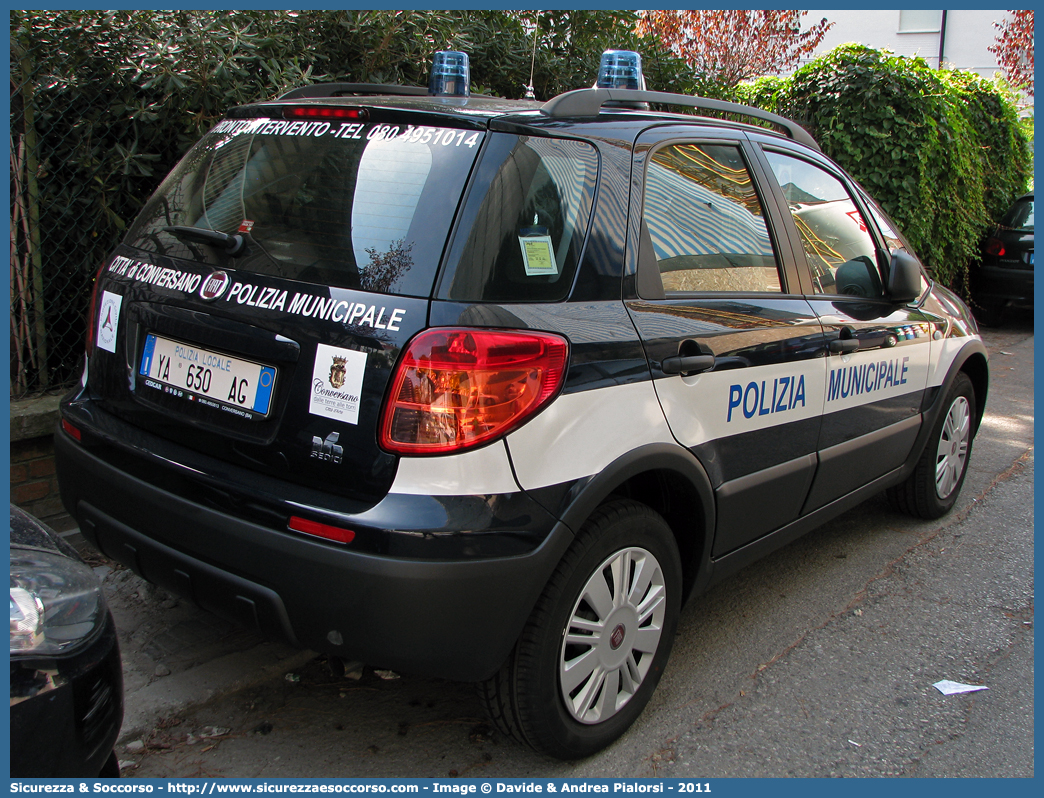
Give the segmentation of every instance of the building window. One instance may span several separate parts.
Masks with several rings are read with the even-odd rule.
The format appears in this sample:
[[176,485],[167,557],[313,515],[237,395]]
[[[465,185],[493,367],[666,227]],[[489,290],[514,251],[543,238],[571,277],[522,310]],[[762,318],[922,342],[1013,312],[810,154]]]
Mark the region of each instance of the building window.
[[943,12],[939,10],[901,10],[898,33],[939,33],[941,29]]

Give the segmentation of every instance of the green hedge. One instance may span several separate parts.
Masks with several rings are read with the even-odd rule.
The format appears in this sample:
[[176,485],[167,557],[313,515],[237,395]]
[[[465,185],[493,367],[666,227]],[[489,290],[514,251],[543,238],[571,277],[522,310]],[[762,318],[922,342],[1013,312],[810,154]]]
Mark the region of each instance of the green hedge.
[[741,101],[788,116],[806,126],[826,153],[861,182],[900,226],[927,267],[942,281],[960,287],[969,264],[976,260],[984,231],[1025,188],[1031,167],[1028,144],[1021,130],[1013,98],[999,86],[968,72],[931,69],[923,59],[909,59],[848,43],[802,67],[792,77],[764,79],[739,89]]

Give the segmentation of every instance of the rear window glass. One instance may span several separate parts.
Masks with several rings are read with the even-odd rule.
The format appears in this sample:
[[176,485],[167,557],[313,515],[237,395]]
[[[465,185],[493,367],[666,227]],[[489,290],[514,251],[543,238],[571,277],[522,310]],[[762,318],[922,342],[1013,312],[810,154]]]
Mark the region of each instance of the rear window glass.
[[[428,296],[458,201],[485,133],[451,127],[394,125],[371,122],[288,122],[277,118],[231,119],[218,124],[169,175],[130,229],[126,243],[147,251],[224,267],[298,280],[385,293]],[[247,253],[232,259],[214,246],[163,229],[176,226],[214,230],[246,238]]]
[[438,293],[441,298],[468,301],[502,301],[507,302],[552,301],[564,298],[570,289],[590,219],[598,162],[597,150],[585,142],[494,133],[477,169],[473,187],[464,209]]
[[1034,206],[1032,198],[1023,198],[1018,201],[1009,209],[1001,220],[999,225],[1012,229],[1019,229],[1032,230],[1034,226]]

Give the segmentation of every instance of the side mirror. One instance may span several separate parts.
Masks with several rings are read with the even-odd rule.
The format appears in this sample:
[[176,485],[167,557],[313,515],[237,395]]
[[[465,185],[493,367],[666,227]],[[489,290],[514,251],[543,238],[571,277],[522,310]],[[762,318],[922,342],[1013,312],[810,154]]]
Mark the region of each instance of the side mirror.
[[859,256],[854,259],[846,262],[837,267],[834,277],[835,281],[836,293],[845,295],[876,299],[881,298],[883,293],[880,278],[876,267],[867,256]]
[[889,300],[900,303],[908,303],[920,296],[922,283],[921,265],[918,259],[907,252],[898,249],[892,251],[890,257],[887,291]]

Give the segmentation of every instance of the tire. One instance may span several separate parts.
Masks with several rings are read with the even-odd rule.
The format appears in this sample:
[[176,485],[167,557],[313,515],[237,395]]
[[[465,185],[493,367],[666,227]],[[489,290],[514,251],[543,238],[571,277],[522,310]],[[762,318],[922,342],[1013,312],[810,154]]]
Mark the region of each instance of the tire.
[[888,497],[893,506],[900,511],[925,519],[934,519],[945,515],[953,506],[961,490],[967,470],[967,462],[971,454],[976,414],[975,394],[969,377],[961,371],[956,377],[946,395],[943,406],[944,410],[936,420],[925,448],[912,474],[902,483],[888,490]]
[[[628,500],[614,500],[598,508],[589,518],[550,579],[507,662],[493,678],[479,685],[479,693],[493,722],[504,733],[537,750],[561,759],[577,759],[594,753],[617,739],[640,715],[656,687],[672,647],[679,612],[682,577],[678,547],[664,519],[647,506]],[[619,583],[629,586],[627,591],[614,589]],[[626,583],[616,579],[623,573]]]

